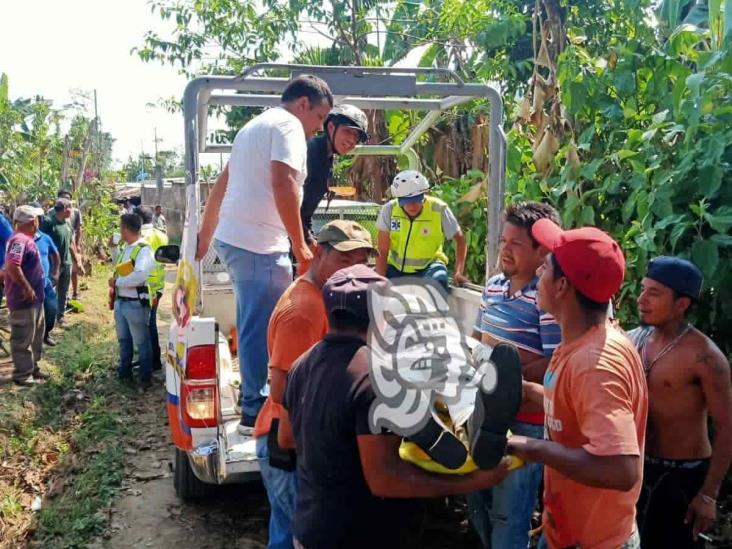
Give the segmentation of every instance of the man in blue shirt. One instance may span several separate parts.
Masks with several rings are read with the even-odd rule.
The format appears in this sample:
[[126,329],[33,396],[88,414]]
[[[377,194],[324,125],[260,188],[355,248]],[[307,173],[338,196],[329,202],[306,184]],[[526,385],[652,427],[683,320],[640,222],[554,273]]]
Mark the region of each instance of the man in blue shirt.
[[[537,220],[547,218],[559,225],[559,217],[555,209],[547,204],[535,202],[519,202],[507,206],[500,242],[501,273],[490,278],[487,282],[474,328],[474,337],[491,346],[501,343],[510,343],[518,347],[524,380],[541,383],[549,361],[561,338],[559,327],[554,318],[539,309],[536,297],[538,279],[535,272],[543,262],[548,250],[533,239],[530,229]],[[485,548],[494,549],[528,547],[532,514],[538,497],[542,476],[542,465],[533,463],[517,470],[505,481],[491,490],[467,495],[470,518]],[[528,403],[521,408],[510,428],[513,434],[542,439],[544,432],[544,417],[542,407]]]
[[[54,346],[58,343],[49,335],[55,325],[58,308],[58,299],[55,287],[58,282],[60,270],[60,255],[58,249],[49,235],[38,230],[33,238],[41,256],[41,261],[45,279],[44,296],[44,309],[45,321],[44,344]],[[38,218],[39,224],[42,220],[42,216]]]

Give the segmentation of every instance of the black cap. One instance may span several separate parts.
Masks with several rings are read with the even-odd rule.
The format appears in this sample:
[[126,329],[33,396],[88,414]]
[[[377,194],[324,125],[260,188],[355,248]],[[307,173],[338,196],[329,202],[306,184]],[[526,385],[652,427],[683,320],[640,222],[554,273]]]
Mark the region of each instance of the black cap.
[[703,284],[703,275],[699,268],[691,262],[682,258],[667,256],[660,256],[651,260],[648,266],[646,277],[656,281],[674,290],[679,294],[696,300],[700,297]]

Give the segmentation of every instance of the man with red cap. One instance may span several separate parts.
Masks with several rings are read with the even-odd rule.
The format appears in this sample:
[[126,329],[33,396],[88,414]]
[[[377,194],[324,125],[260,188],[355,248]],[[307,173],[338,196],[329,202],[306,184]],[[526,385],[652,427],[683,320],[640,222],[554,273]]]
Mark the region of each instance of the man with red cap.
[[508,452],[530,462],[543,462],[545,466],[543,536],[539,547],[555,549],[578,547],[585,549],[638,549],[640,545],[636,524],[635,506],[641,487],[647,408],[647,389],[639,355],[630,340],[607,321],[608,302],[620,288],[624,278],[625,260],[618,244],[604,232],[592,227],[564,231],[548,219],[541,219],[533,225],[532,236],[551,252],[539,269],[538,296],[539,307],[555,317],[561,328],[561,343],[555,351],[546,372],[543,385],[525,382],[526,399],[544,402],[547,441],[515,436],[508,441]]

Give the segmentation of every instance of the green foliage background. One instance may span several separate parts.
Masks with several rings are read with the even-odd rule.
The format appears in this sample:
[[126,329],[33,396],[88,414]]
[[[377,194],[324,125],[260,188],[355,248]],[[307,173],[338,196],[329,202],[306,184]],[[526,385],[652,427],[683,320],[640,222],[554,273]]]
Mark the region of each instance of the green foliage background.
[[[84,254],[99,252],[105,246],[117,218],[112,200],[114,184],[110,176],[112,137],[107,133],[96,133],[96,126],[92,118],[85,114],[83,104],[77,103],[56,110],[51,102],[41,97],[11,99],[8,75],[0,73],[0,190],[3,195],[2,205],[10,212],[18,205],[37,201],[42,204],[55,200],[57,193],[60,189],[72,190],[72,181],[62,181],[63,166],[66,161],[67,173],[77,175],[81,169],[79,154],[89,139],[97,147],[92,149],[91,160],[98,163],[102,174],[92,174],[89,163],[75,189],[75,198],[81,206],[84,219]],[[69,119],[69,129],[63,132],[62,125],[63,119]]]
[[[731,48],[732,0],[617,0],[459,0],[335,1],[325,3],[230,0],[212,2],[153,0],[151,8],[174,27],[170,37],[149,32],[137,52],[141,59],[174,65],[189,75],[199,71],[232,74],[253,63],[278,59],[303,62],[392,65],[420,47],[419,66],[451,67],[467,80],[491,81],[503,92],[507,116],[508,149],[507,200],[546,200],[560,209],[565,227],[596,224],[622,243],[628,262],[626,281],[616,303],[625,326],[637,324],[635,301],[648,259],[663,253],[690,257],[705,273],[707,290],[692,315],[699,328],[712,337],[728,354],[732,353],[732,234],[732,194],[730,162],[732,158],[732,53]],[[439,195],[454,208],[468,236],[470,253],[466,274],[478,284],[484,280],[485,199],[459,201],[483,179],[475,170],[456,179],[446,177],[435,161],[439,134],[469,138],[469,128],[487,116],[486,104],[475,102],[468,113],[447,113],[434,132],[418,143],[418,151]],[[531,79],[542,52],[538,48],[544,25],[551,19],[557,21],[553,71],[558,98],[547,105],[568,130],[558,132],[559,149],[539,173],[533,160],[537,128],[526,122],[515,123],[523,97],[531,95]],[[413,120],[403,113],[389,111],[385,117],[391,141],[397,143]],[[328,38],[329,46],[319,48],[301,39],[309,32]],[[568,153],[577,151],[579,166],[567,166]],[[465,165],[466,149],[455,149],[454,154]],[[205,55],[213,44],[217,56]],[[231,116],[232,130],[241,116]]]

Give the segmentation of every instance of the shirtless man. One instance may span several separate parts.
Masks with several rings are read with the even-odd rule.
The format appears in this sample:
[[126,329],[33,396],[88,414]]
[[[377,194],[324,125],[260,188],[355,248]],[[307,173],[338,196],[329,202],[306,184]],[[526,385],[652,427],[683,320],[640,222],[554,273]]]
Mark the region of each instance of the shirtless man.
[[[685,318],[689,308],[700,296],[703,278],[699,269],[687,260],[663,256],[652,259],[642,283],[638,303],[641,321],[645,326],[632,330],[629,335],[638,348],[646,374],[649,391],[649,406],[643,487],[638,504],[639,527],[643,549],[670,548],[702,548],[706,545],[699,534],[710,528],[716,518],[716,498],[732,459],[732,395],[729,364],[724,355],[711,340],[688,323]],[[710,443],[707,426],[707,415],[713,419],[716,434],[714,444]]]

